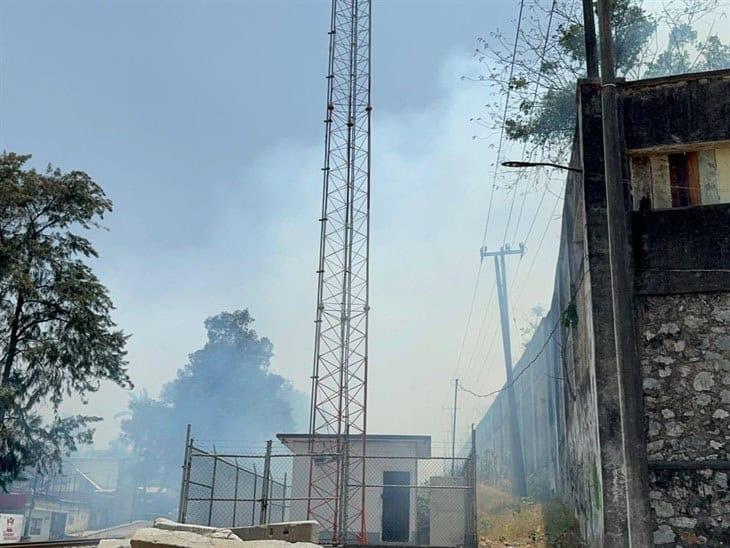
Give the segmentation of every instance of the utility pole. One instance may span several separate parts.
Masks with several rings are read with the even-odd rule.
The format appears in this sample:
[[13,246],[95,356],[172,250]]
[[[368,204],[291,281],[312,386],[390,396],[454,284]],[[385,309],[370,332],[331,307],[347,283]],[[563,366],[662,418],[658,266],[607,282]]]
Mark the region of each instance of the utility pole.
[[615,349],[621,394],[621,420],[624,438],[624,464],[629,546],[649,546],[653,543],[648,493],[647,455],[645,443],[632,443],[626,440],[643,440],[645,436],[643,419],[644,415],[633,299],[633,274],[630,265],[631,250],[629,246],[628,229],[629,218],[626,203],[626,192],[623,176],[617,105],[616,79],[613,52],[610,0],[598,0],[600,40],[602,124],[608,236],[612,294]]
[[499,251],[489,251],[484,246],[480,251],[482,260],[486,257],[494,257],[502,334],[506,376],[506,387],[508,399],[511,441],[512,465],[512,482],[514,494],[521,497],[527,496],[524,464],[517,410],[517,406],[513,383],[510,327],[507,288],[506,278],[505,255],[523,255],[525,248],[524,244],[520,244],[518,249],[513,249],[508,245],[502,246]]
[[456,435],[457,413],[457,400],[459,380],[460,379],[456,378],[454,388],[454,405],[453,409],[452,432],[452,458],[451,475],[454,476],[455,470],[455,445]]
[[586,56],[587,78],[599,78],[598,66],[596,37],[595,24],[593,13],[593,0],[582,0],[583,4],[584,36]]

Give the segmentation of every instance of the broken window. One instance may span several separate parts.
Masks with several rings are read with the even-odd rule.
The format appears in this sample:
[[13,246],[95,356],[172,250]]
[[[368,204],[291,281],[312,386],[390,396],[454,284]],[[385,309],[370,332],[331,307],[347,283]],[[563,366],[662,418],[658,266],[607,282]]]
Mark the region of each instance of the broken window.
[[683,207],[688,206],[701,205],[700,194],[699,169],[698,156],[698,152],[687,152],[668,155],[671,198],[672,202],[672,207]]
[[720,203],[730,203],[730,147],[722,147],[657,154],[644,154],[631,156],[631,182],[634,210],[660,209],[704,205]]

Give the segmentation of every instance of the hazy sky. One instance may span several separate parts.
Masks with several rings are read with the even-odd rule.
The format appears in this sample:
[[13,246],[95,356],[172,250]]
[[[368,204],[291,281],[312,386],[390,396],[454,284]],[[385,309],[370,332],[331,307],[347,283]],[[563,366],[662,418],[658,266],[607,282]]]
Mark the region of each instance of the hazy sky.
[[[256,330],[275,344],[272,368],[308,392],[312,349],[318,240],[329,0],[141,1],[0,0],[0,149],[34,154],[34,165],[86,170],[106,191],[116,206],[107,223],[110,232],[93,237],[101,256],[95,266],[117,305],[115,318],[132,336],[129,345],[130,372],[136,385],[155,395],[204,341],[203,318],[225,310],[247,307],[256,319]],[[489,139],[471,139],[478,130],[468,120],[485,112],[486,89],[459,77],[479,70],[471,54],[477,38],[500,26],[510,30],[517,3],[509,0],[386,0],[373,2],[373,148],[369,431],[429,434],[441,445],[448,432],[453,379],[477,269],[494,159]],[[524,323],[533,304],[548,304],[560,222],[550,215],[560,211],[558,178],[539,209],[512,297],[516,324]],[[494,342],[498,323],[493,300],[481,332],[478,328],[495,283],[491,263],[485,263],[472,323],[457,372],[465,386],[478,391],[495,390],[504,380],[500,345]],[[96,435],[101,445],[117,435],[118,423],[112,416],[124,409],[129,394],[107,385],[92,399],[87,411],[107,418]],[[514,224],[523,197],[518,195],[508,239],[523,239],[537,210],[541,192],[529,192],[516,230]],[[488,244],[502,243],[511,194],[501,189],[496,195]],[[463,436],[488,403],[461,393],[459,433]],[[525,276],[544,232],[549,231],[527,281]]]

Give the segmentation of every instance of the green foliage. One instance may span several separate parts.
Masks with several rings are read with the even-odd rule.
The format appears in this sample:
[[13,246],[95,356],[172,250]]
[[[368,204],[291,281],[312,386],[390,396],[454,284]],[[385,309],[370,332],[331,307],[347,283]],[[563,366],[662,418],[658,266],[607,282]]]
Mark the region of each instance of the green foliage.
[[[528,0],[513,72],[509,70],[512,64],[512,44],[499,32],[492,33],[490,39],[480,38],[475,57],[486,66],[487,74],[475,78],[481,82],[486,82],[499,94],[511,93],[510,108],[504,118],[498,101],[490,114],[496,128],[504,124],[506,136],[511,140],[531,145],[525,153],[564,162],[568,154],[575,127],[575,96],[576,80],[585,76],[585,55],[584,32],[581,4],[564,0],[557,1],[550,34],[546,35],[545,21],[549,16],[545,1]],[[730,67],[730,46],[723,43],[715,31],[710,18],[717,14],[718,0],[670,0],[656,13],[648,11],[647,5],[639,0],[612,0],[611,7],[614,36],[614,53],[617,75],[634,79],[726,68]]]
[[178,371],[176,378],[164,386],[159,399],[152,399],[145,392],[131,399],[127,418],[122,421],[122,437],[137,459],[137,475],[160,479],[164,485],[175,486],[179,480],[179,473],[184,445],[185,424],[192,424],[193,433],[205,439],[265,441],[277,433],[305,427],[303,423],[307,413],[306,398],[282,377],[269,371],[270,359],[273,355],[273,346],[268,338],[259,336],[252,328],[254,320],[246,309],[232,312],[223,312],[205,320],[207,342],[203,348],[190,354],[188,363]]
[[571,301],[561,313],[560,319],[562,326],[568,329],[575,328],[578,323],[578,315],[576,306],[575,301]]
[[0,157],[0,363],[2,369],[0,379],[0,485],[4,489],[30,467],[45,473],[59,466],[62,456],[91,441],[96,417],[80,416],[62,417],[59,408],[66,396],[84,397],[98,389],[102,381],[109,380],[123,387],[132,387],[126,371],[125,348],[127,337],[113,322],[110,315],[113,305],[106,289],[85,261],[98,256],[90,241],[78,233],[100,227],[99,222],[113,206],[99,185],[82,171],[63,172],[50,166],[43,174],[24,167],[30,157],[4,152]]
[[532,338],[544,317],[545,315],[545,310],[541,305],[537,304],[530,309],[530,316],[526,324],[519,327],[519,329],[523,343],[524,348]]

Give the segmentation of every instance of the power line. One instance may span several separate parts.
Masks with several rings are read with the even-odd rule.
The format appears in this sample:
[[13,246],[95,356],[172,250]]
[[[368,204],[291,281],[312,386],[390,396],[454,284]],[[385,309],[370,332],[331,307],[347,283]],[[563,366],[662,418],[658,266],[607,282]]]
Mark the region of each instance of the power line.
[[566,308],[562,310],[556,322],[537,353],[520,371],[512,380],[499,389],[483,394],[477,393],[464,387],[462,383],[460,390],[464,391],[476,397],[483,398],[487,398],[495,395],[512,387],[517,381],[530,367],[536,363],[543,353],[554,336],[562,321],[563,315],[573,303],[575,297],[582,286],[585,279],[585,275],[589,267],[585,267],[582,271],[581,277],[571,295],[571,299],[570,304]]
[[507,114],[511,90],[511,84],[513,77],[517,53],[517,49],[521,28],[524,4],[524,0],[521,0],[513,49],[507,89],[506,93],[499,139],[495,164],[492,180],[492,185],[482,242],[482,247],[486,246],[486,241],[496,186],[496,182],[500,163],[505,131]]
[[[496,329],[492,331],[493,335],[485,355],[485,361],[487,361],[493,350],[498,339],[498,332]],[[489,361],[477,377],[477,384],[481,384],[481,375],[485,373],[489,370]]]
[[[557,0],[553,0],[551,5],[541,53],[540,52],[538,70],[532,100],[532,111],[530,115],[530,123],[534,119],[534,110],[541,84],[542,70],[549,40],[554,15],[557,3]],[[507,222],[507,226],[505,230],[504,244],[506,241],[511,219],[517,188],[516,181]],[[523,195],[523,197],[515,227],[513,241],[516,240],[517,231],[519,226],[527,195],[526,191]],[[527,141],[523,143],[522,157],[525,157],[527,149]],[[517,175],[520,176],[525,172],[522,169]],[[513,67],[514,65],[514,56],[513,58]],[[510,83],[512,78],[510,75]]]
[[[561,201],[561,196],[558,195],[548,219],[547,225],[541,237],[536,250],[524,279],[528,280],[531,273],[543,244],[551,223],[552,223],[557,207]],[[514,301],[516,305],[521,298],[524,288],[524,283],[520,287]]]
[[480,340],[482,336],[482,332],[486,323],[487,316],[494,298],[494,291],[490,293],[490,298],[484,310],[476,338],[476,343],[473,347],[472,352],[468,361],[465,369],[465,373],[470,370],[474,361],[474,358],[480,345]]
[[[482,240],[482,247],[485,247],[490,221],[496,187],[496,183],[504,141],[504,135],[511,91],[509,84],[513,77],[521,28],[524,5],[524,0],[521,0],[513,49],[507,90],[505,98],[499,141],[488,208]],[[455,373],[458,373],[473,312],[482,263],[480,263],[473,296],[468,315],[467,323],[460,347]],[[540,66],[542,66],[545,56],[557,0],[552,1],[547,28],[540,58]],[[466,369],[470,369],[481,337],[481,333],[493,299],[492,294],[484,312],[477,335],[477,341],[471,355]],[[517,190],[516,185],[513,190],[511,202],[503,240],[503,245],[506,241],[514,208]],[[528,239],[531,233],[543,202],[547,189],[545,189],[542,194],[528,232]],[[519,227],[526,200],[527,193],[525,192],[521,203],[515,228],[515,236]],[[535,103],[540,87],[541,72],[539,71],[533,95],[533,104]],[[512,287],[522,260],[521,256],[515,271]],[[523,157],[527,146],[526,142],[523,148]],[[491,351],[492,343],[487,357]]]
[[[531,235],[536,221],[539,214],[546,195],[548,190],[548,185],[546,184],[543,189],[543,193],[542,193],[533,217],[527,232],[526,237],[522,241],[527,244]],[[514,272],[510,286],[510,290],[511,292],[514,288],[523,258],[521,255]]]
[[[553,0],[551,5],[541,53],[539,59],[539,67],[542,68],[544,62],[555,12],[557,5],[557,0]],[[531,235],[533,227],[541,208],[547,189],[547,184],[546,184],[526,236],[522,241],[526,243]],[[530,118],[532,122],[534,115],[534,109],[541,84],[542,70],[538,70],[532,101],[533,108]],[[520,223],[527,195],[525,191],[514,230],[513,241],[515,241]],[[515,271],[510,289],[514,286],[522,260],[521,256]],[[526,154],[527,148],[527,142],[525,141],[522,152],[523,158]],[[537,181],[540,171],[536,171],[535,180]],[[520,175],[525,170],[520,170]],[[544,157],[544,150],[541,156]]]
[[[510,67],[507,92],[506,92],[499,140],[493,174],[490,194],[481,247],[485,248],[488,233],[496,188],[496,184],[504,140],[505,126],[511,91],[511,87],[509,84],[512,80],[516,61],[517,51],[521,29],[524,6],[524,0],[520,0],[520,5]],[[465,343],[466,337],[470,323],[474,305],[480,273],[481,273],[482,261],[480,261],[473,297],[468,316],[466,328],[462,340],[455,370],[457,374]],[[490,305],[489,303],[485,312],[485,316]],[[513,197],[512,208],[514,204],[514,199]],[[508,222],[507,231],[509,226]]]
[[473,312],[477,294],[482,269],[483,261],[480,260],[471,301],[467,318],[467,320],[460,347],[454,372],[454,377],[458,373],[463,352]]

